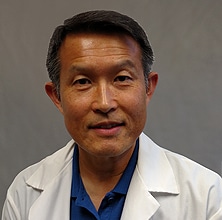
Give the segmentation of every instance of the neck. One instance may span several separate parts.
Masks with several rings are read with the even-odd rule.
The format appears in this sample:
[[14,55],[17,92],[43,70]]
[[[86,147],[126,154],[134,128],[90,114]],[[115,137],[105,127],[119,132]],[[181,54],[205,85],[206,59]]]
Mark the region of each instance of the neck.
[[128,151],[117,157],[98,157],[90,155],[79,147],[79,165],[80,173],[84,186],[92,201],[95,207],[98,209],[100,204],[106,193],[112,190],[118,182],[122,175],[133,153],[134,147],[128,150]]
[[133,147],[127,150],[127,151],[120,155],[115,157],[108,157],[94,156],[88,153],[79,147],[79,165],[81,178],[87,176],[92,177],[98,180],[99,181],[107,181],[107,182],[111,179],[115,178],[117,176],[121,176],[121,175],[124,171],[133,153],[135,147]]

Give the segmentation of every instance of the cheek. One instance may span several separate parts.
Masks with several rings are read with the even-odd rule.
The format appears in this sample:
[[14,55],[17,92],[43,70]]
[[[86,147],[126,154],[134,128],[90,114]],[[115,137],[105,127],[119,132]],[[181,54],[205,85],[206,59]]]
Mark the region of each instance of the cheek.
[[88,96],[84,96],[76,94],[76,92],[70,91],[70,92],[65,93],[63,98],[64,102],[62,102],[63,109],[64,113],[71,114],[79,114],[87,108],[88,108],[89,104],[90,101]]
[[62,102],[63,110],[64,119],[67,125],[68,123],[70,127],[75,127],[76,125],[80,126],[81,121],[85,118],[83,117],[87,114],[88,106],[87,102],[88,103],[87,99],[79,99],[74,97],[70,97],[66,99],[66,100],[63,104]]
[[146,109],[147,105],[146,96],[142,93],[137,93],[137,95],[135,95],[135,93],[130,96],[126,96],[125,101],[125,111],[128,112],[129,116],[134,120],[134,123],[144,123],[142,122],[146,120]]
[[83,108],[74,104],[72,105],[67,105],[64,111],[64,123],[67,130],[73,139],[77,141],[79,139],[84,138],[83,133],[85,136],[85,113],[83,112]]

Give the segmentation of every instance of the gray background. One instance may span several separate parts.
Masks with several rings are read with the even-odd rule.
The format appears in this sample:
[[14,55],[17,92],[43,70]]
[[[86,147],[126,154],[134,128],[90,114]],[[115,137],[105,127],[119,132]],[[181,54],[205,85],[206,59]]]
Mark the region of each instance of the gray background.
[[27,0],[0,0],[0,149],[0,207],[1,209],[7,188],[17,173],[26,167],[38,161],[63,146],[70,138],[65,130],[62,117],[46,95],[44,91],[44,84],[48,79],[45,64],[45,60],[49,39],[54,28],[66,18],[83,11],[94,9],[113,9],[127,14],[135,18],[144,28],[147,32],[155,53],[156,60],[154,68],[159,74],[159,84],[148,111],[148,120],[145,131],[154,141],[168,149],[178,152],[192,159],[221,174],[222,142],[222,85],[222,76],[221,72],[222,66],[222,0],[188,0],[184,1],[162,0],[129,0],[107,1],[102,0],[60,1],[56,0],[52,1],[42,0],[37,1]]

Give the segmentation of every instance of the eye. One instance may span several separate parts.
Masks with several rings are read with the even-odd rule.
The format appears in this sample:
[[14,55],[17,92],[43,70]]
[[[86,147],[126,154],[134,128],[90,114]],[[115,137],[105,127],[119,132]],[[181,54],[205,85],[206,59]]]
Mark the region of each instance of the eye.
[[78,90],[86,90],[90,88],[92,83],[88,78],[82,77],[84,78],[78,77],[80,78],[76,78],[73,82],[73,86]]
[[75,80],[73,84],[76,85],[83,85],[90,84],[91,83],[89,79],[85,78],[83,78]]
[[119,75],[121,76],[117,76],[115,79],[115,81],[120,82],[125,82],[133,79],[129,76],[123,75]]

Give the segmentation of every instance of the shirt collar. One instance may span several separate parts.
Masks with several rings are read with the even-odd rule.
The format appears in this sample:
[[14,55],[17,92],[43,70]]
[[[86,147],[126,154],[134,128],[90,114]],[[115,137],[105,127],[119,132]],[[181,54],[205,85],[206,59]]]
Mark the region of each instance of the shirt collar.
[[81,189],[80,187],[84,186],[83,185],[80,177],[79,170],[79,153],[77,144],[75,144],[75,146],[73,156],[72,173],[72,179],[71,196],[73,197],[77,197],[78,193]]

